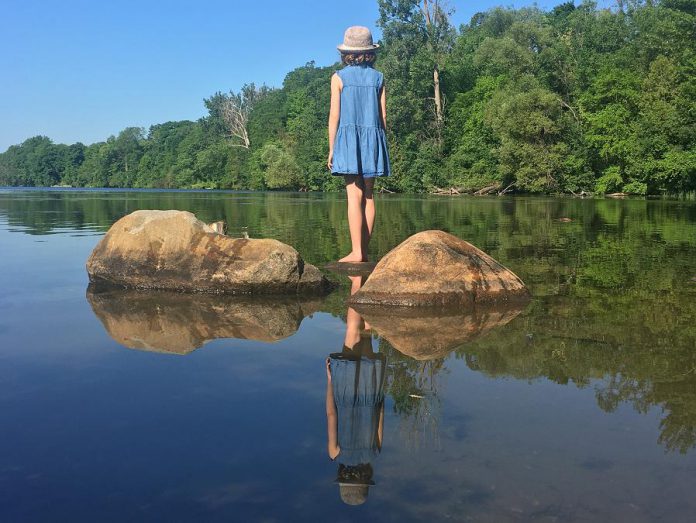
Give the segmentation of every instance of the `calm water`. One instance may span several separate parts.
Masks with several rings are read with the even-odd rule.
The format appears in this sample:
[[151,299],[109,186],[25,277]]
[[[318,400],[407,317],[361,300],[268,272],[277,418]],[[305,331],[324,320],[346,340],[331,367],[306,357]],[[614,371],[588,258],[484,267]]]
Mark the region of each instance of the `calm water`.
[[503,521],[694,521],[696,510],[696,204],[687,202],[390,196],[379,199],[377,228],[371,255],[379,257],[415,231],[434,228],[447,230],[476,244],[520,275],[535,296],[524,310],[483,313],[476,316],[363,318],[373,327],[358,342],[384,364],[381,452],[370,460],[374,485],[360,491],[364,504],[350,507],[341,500],[337,478],[341,457],[332,462],[327,455],[326,358],[355,333],[355,317],[343,305],[351,284],[345,276],[332,275],[341,287],[325,300],[247,300],[206,296],[149,295],[88,290],[84,262],[97,241],[116,219],[136,209],[186,209],[207,221],[226,219],[233,234],[276,238],[295,246],[308,261],[321,265],[349,251],[343,201],[339,196],[192,192],[30,191],[0,190],[0,520],[5,521]]

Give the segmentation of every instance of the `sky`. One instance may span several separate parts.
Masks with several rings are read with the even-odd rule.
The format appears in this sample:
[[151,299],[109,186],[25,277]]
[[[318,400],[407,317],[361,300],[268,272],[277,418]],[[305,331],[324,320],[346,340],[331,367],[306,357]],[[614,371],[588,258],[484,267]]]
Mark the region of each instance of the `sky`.
[[[299,1],[277,0],[250,1],[232,0],[138,0],[101,1],[93,0],[3,0],[0,10],[0,152],[35,135],[46,135],[57,143],[91,143],[103,140],[129,126],[146,127],[168,121],[201,118],[206,112],[202,101],[217,91],[237,90],[247,82],[279,87],[288,71],[313,60],[320,67],[337,61],[336,45],[341,42],[345,28],[351,25],[367,25],[379,39],[375,23],[378,17],[377,0],[311,0]],[[455,27],[468,21],[473,14],[503,3],[508,6],[532,5],[532,1],[502,2],[494,0],[450,0]],[[545,9],[563,1],[541,0],[536,4]]]

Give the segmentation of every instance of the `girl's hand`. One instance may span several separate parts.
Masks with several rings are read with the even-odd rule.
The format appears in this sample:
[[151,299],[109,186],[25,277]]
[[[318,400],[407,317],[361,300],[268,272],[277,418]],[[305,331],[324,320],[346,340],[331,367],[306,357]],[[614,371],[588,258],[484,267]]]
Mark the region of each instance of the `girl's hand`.
[[328,357],[326,359],[326,369],[327,377],[328,381],[331,381],[331,359],[332,358]]
[[334,151],[330,150],[328,155],[327,164],[328,169],[330,170],[332,169],[333,159],[333,152]]

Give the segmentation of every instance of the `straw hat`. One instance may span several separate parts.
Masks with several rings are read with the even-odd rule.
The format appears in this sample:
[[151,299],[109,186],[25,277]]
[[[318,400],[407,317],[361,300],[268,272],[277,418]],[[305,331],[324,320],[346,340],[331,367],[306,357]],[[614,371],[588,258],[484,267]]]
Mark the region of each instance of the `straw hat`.
[[343,53],[351,53],[366,52],[376,50],[379,46],[378,44],[374,44],[370,30],[366,27],[362,26],[351,26],[344,32],[344,42],[336,48]]

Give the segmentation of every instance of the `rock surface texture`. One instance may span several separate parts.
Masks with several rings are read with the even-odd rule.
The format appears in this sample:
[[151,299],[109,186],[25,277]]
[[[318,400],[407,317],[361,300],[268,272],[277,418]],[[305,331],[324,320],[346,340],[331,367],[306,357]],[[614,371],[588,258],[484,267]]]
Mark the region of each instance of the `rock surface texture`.
[[433,230],[418,233],[408,238],[382,258],[362,288],[348,300],[349,304],[409,306],[427,306],[446,307],[501,303],[528,300],[529,292],[520,278],[482,251],[469,243],[443,231]]
[[231,238],[218,233],[188,212],[171,210],[167,211],[142,210],[133,212],[117,221],[94,249],[87,262],[87,270],[91,282],[113,284],[131,288],[161,289],[192,292],[207,292],[237,294],[322,294],[329,289],[329,283],[315,266],[305,263],[294,248],[273,239],[243,239]]

